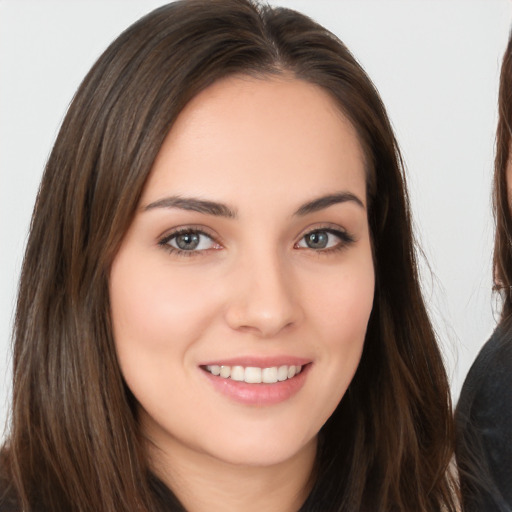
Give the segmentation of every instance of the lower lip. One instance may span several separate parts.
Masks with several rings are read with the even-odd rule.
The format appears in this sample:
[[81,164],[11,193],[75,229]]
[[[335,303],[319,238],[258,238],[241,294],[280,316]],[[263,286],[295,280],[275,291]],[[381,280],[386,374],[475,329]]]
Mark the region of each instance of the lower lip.
[[201,369],[215,389],[217,391],[234,401],[245,405],[262,406],[266,406],[278,404],[288,400],[298,393],[304,384],[308,374],[311,364],[307,364],[302,368],[301,372],[292,378],[285,381],[268,384],[265,383],[253,384],[212,375],[208,371]]

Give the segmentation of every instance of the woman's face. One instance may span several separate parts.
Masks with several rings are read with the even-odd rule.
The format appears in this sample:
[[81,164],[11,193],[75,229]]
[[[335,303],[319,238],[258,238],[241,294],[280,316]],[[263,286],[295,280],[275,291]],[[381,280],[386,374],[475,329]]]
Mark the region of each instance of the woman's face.
[[180,115],[161,148],[141,198],[137,212],[111,268],[110,291],[115,344],[122,373],[138,404],[141,429],[161,453],[178,453],[208,457],[235,464],[269,466],[315,450],[317,433],[341,400],[359,364],[374,293],[374,273],[367,214],[364,157],[353,126],[340,113],[332,99],[320,88],[296,79],[230,77],[214,84],[192,100]]

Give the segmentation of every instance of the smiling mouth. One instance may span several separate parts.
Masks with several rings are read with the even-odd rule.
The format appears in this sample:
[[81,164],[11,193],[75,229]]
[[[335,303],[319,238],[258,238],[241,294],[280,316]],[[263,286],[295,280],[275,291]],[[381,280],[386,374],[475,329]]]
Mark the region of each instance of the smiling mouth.
[[263,368],[256,367],[208,365],[201,368],[209,373],[223,379],[230,379],[234,381],[243,382],[250,384],[262,384],[260,383],[270,384],[287,381],[302,372],[303,366],[295,365],[286,365]]

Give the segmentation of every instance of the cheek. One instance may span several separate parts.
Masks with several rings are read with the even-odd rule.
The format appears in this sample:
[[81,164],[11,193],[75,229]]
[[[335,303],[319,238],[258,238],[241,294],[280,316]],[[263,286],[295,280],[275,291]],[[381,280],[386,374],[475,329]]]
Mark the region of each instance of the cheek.
[[[166,268],[157,262],[150,264],[146,261],[139,261],[136,255],[124,255],[120,253],[112,266],[110,281],[110,292],[113,324],[117,349],[121,350],[129,341],[133,345],[140,344],[141,348],[167,350],[177,346],[175,341],[193,339],[195,330],[200,330],[202,325],[209,320],[213,313],[215,300],[211,288],[202,280],[191,280],[187,272],[173,272],[171,267]],[[203,298],[198,302],[198,297]]]
[[327,339],[333,344],[333,348],[339,348],[362,344],[373,304],[375,281],[373,264],[370,260],[358,262],[358,265],[348,266],[335,273],[330,279],[324,281],[323,287],[317,288],[315,295],[310,301],[312,312],[316,319],[316,323],[326,334]]
[[119,253],[111,269],[110,284],[111,311],[115,344],[119,365],[126,383],[140,404],[152,411],[157,416],[165,413],[165,404],[174,403],[178,407],[185,407],[186,403],[181,403],[179,397],[188,395],[188,390],[185,386],[190,369],[191,348],[200,337],[202,332],[216,314],[216,302],[213,289],[201,280],[191,279],[187,272],[173,272],[171,268],[158,262],[141,261],[135,250],[130,253]]
[[356,259],[357,264],[348,265],[324,282],[323,289],[319,289],[317,294],[311,301],[318,333],[317,340],[323,340],[320,349],[324,354],[326,360],[325,371],[325,379],[326,387],[331,386],[334,407],[343,396],[358,366],[362,352],[369,319],[373,305],[375,282],[373,263],[370,256]]
[[186,272],[176,272],[158,256],[153,261],[133,250],[119,253],[111,267],[110,282],[111,315],[117,356],[124,380],[141,405],[152,411],[152,415],[165,417],[166,409],[171,402],[178,408],[188,405],[180,401],[180,397],[188,396],[185,375],[189,370],[190,347],[196,342],[205,326],[215,314],[216,302],[212,289],[204,280],[195,280]]
[[356,263],[340,267],[327,278],[321,279],[321,285],[313,288],[314,292],[309,295],[309,315],[315,328],[310,337],[315,343],[315,351],[318,355],[317,364],[314,370],[315,385],[310,392],[311,413],[317,420],[311,433],[317,432],[334,411],[345,394],[351,382],[359,364],[364,344],[367,327],[373,304],[375,278],[373,264],[370,252],[368,257],[355,258]]

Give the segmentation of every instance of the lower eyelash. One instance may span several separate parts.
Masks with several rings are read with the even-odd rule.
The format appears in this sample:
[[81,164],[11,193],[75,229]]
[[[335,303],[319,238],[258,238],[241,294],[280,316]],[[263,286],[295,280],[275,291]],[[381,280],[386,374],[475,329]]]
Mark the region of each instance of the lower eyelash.
[[191,257],[196,256],[202,252],[204,251],[188,251],[177,249],[167,244],[162,244],[162,248],[170,254],[172,254],[181,257]]

